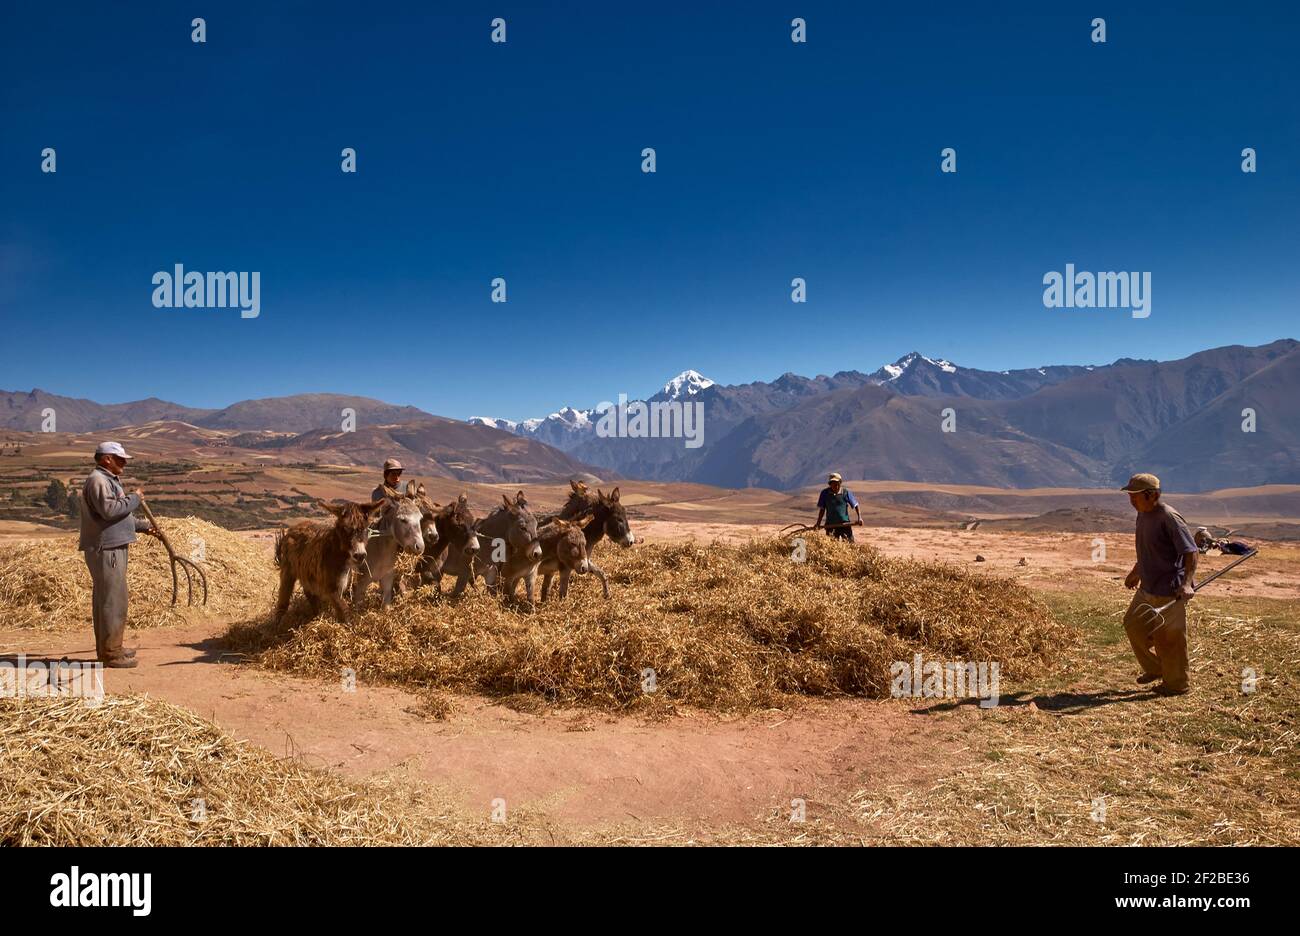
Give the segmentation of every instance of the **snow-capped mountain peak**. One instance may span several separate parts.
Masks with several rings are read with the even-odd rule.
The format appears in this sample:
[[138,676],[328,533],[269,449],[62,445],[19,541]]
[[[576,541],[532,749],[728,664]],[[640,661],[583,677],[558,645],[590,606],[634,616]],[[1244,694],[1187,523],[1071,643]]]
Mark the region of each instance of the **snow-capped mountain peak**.
[[714,385],[715,382],[694,370],[688,369],[675,377],[666,384],[657,396],[658,399],[676,400],[686,396],[692,396]]
[[471,424],[481,425],[506,431],[513,432],[518,424],[514,421],[496,417],[474,416],[467,419],[466,421]]
[[956,373],[958,367],[945,359],[931,359],[917,352],[912,352],[897,360],[895,363],[882,366],[873,376],[877,379],[886,382],[895,381],[922,362],[946,373]]
[[590,425],[592,410],[579,410],[571,406],[567,406],[549,415],[547,419],[561,422],[574,428],[583,428]]

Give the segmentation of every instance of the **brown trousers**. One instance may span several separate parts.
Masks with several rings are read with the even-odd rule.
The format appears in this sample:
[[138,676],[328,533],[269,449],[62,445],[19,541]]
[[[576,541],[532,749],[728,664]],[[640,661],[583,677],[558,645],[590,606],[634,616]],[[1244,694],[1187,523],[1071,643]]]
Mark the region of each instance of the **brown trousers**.
[[[1124,625],[1136,657],[1144,673],[1162,677],[1164,685],[1170,690],[1181,691],[1188,687],[1188,657],[1186,635],[1186,601],[1179,601],[1162,613],[1164,624],[1148,612],[1144,618],[1142,605],[1158,608],[1171,601],[1171,597],[1153,596],[1138,588],[1124,616]],[[1153,618],[1146,624],[1143,620]]]

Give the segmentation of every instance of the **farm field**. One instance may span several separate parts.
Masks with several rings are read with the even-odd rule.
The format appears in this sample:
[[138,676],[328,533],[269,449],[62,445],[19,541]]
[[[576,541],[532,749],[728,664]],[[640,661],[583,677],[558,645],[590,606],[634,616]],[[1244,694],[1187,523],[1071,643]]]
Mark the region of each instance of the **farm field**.
[[[322,784],[347,783],[380,812],[410,816],[401,840],[475,843],[1100,844],[1300,844],[1300,763],[1297,759],[1300,639],[1300,542],[1276,541],[1193,603],[1190,619],[1193,692],[1163,699],[1132,682],[1137,670],[1119,621],[1128,596],[1119,581],[1133,562],[1132,533],[1002,530],[926,508],[879,503],[873,486],[855,484],[870,525],[857,533],[893,566],[888,576],[914,575],[912,561],[1010,584],[1039,606],[1052,643],[1002,681],[1000,704],[983,709],[975,699],[889,698],[851,692],[785,693],[750,706],[594,704],[554,698],[527,686],[513,693],[456,684],[413,686],[387,663],[366,669],[372,640],[415,641],[430,626],[455,626],[497,599],[475,594],[460,608],[426,613],[429,595],[415,592],[386,612],[372,607],[350,639],[331,625],[294,621],[302,636],[288,640],[266,631],[256,594],[272,602],[271,527],[232,534],[264,563],[265,580],[244,585],[232,611],[186,609],[127,635],[142,661],[139,669],[105,673],[107,693],[173,704],[294,769],[320,772]],[[611,571],[612,603],[680,601],[638,583],[635,563],[697,561],[707,584],[714,559],[766,563],[751,583],[734,574],[725,594],[760,602],[782,575],[776,556],[742,552],[807,514],[807,497],[777,492],[619,482],[639,544],[628,551],[603,543],[593,555]],[[90,625],[16,626],[0,618],[0,659],[93,659]],[[565,627],[604,613],[595,582],[580,577],[569,598],[537,615],[509,608],[501,619],[506,630],[538,628],[551,639]],[[3,546],[55,545],[68,533],[9,524]],[[560,506],[566,485],[525,486],[539,509]],[[471,486],[471,498],[486,505],[516,485]],[[303,470],[302,489],[328,491],[341,480]],[[286,843],[290,819],[263,841]],[[1252,692],[1241,690],[1247,668],[1259,676]],[[353,685],[337,675],[351,663],[358,670]],[[505,804],[506,822],[492,822],[494,803]],[[133,617],[149,609],[133,592]],[[464,485],[434,488],[441,498]],[[1206,557],[1208,570],[1226,560]]]

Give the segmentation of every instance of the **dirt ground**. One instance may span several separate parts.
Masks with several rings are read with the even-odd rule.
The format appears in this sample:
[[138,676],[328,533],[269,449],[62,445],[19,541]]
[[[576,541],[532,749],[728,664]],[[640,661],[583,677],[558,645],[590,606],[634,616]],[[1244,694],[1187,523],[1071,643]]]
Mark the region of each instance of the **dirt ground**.
[[[451,716],[439,722],[420,715],[418,697],[400,690],[357,684],[354,689],[259,671],[224,652],[219,638],[225,626],[217,621],[187,627],[129,631],[127,644],[138,649],[139,668],[105,672],[105,690],[110,693],[143,693],[184,706],[211,719],[235,735],[276,753],[359,778],[402,767],[411,776],[454,794],[467,811],[487,813],[494,798],[576,828],[596,828],[630,821],[728,823],[753,823],[801,798],[809,803],[844,799],[854,792],[890,783],[922,784],[934,778],[953,743],[950,732],[935,720],[915,719],[903,703],[842,700],[801,704],[797,709],[730,718],[694,713],[654,722],[581,710],[517,711],[504,704],[473,696],[453,696]],[[93,639],[88,635],[0,630],[0,659],[93,659]]]

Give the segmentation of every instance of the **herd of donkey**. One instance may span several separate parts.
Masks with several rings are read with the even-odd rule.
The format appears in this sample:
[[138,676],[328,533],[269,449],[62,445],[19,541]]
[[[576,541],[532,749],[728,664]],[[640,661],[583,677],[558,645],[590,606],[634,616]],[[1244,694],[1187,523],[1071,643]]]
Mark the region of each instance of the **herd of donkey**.
[[383,605],[390,605],[395,587],[401,589],[396,563],[400,552],[417,554],[419,580],[440,592],[443,575],[457,576],[452,595],[459,595],[476,578],[514,598],[519,580],[525,581],[527,600],[532,603],[537,573],[544,575],[540,598],[545,602],[553,576],[559,574],[559,597],[566,597],[570,575],[590,572],[600,578],[605,598],[610,598],[605,572],[589,559],[592,548],[604,537],[627,548],[635,543],[617,487],[608,494],[573,480],[567,502],[560,512],[538,519],[529,508],[522,490],[512,499],[503,494],[503,503],[481,520],[475,516],[464,493],[445,507],[430,501],[423,486],[409,481],[402,495],[364,503],[324,504],[336,519],[331,527],[303,521],[277,535],[274,554],[280,577],[275,616],[277,624],[288,609],[296,581],[301,584],[314,616],[327,605],[341,623],[347,621],[349,607],[345,599],[350,585],[352,608],[361,608],[371,582],[381,585]]

